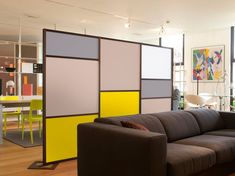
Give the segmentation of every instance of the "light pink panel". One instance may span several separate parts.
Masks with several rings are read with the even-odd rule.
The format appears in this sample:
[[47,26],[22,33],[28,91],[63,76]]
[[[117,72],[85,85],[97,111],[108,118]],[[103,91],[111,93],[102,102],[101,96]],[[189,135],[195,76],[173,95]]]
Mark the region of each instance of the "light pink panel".
[[101,90],[139,90],[140,88],[140,46],[141,45],[132,43],[110,40],[103,39],[102,38],[100,48],[101,46]]
[[94,61],[74,59],[60,58],[55,58],[47,57],[46,66],[46,116],[55,116],[72,115],[92,113],[98,113],[98,84],[98,61]]
[[162,99],[142,99],[141,102],[142,103],[141,106],[141,110],[142,114],[153,113],[168,111],[172,110],[171,109],[171,99],[169,98],[164,98]]

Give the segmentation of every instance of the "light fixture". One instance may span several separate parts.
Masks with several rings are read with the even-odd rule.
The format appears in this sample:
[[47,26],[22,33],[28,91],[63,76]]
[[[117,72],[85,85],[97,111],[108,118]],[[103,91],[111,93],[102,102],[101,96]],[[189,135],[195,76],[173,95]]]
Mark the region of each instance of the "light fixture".
[[163,25],[161,25],[158,35],[160,37],[162,37],[165,33],[165,29]]
[[163,37],[161,36],[165,35],[166,31],[165,28],[166,30],[166,25],[170,23],[170,21],[168,20],[164,22],[160,27],[159,34],[158,32],[158,37]]
[[128,17],[128,20],[124,25],[125,28],[129,29],[131,25],[130,23],[130,19]]

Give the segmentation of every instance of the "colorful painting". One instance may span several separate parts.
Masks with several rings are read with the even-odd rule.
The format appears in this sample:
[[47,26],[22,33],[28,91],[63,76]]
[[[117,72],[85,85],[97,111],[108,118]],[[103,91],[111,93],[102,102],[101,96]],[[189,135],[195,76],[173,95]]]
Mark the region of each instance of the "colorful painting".
[[223,81],[224,67],[224,46],[211,46],[213,47],[195,48],[192,51],[192,70],[193,80],[212,81]]

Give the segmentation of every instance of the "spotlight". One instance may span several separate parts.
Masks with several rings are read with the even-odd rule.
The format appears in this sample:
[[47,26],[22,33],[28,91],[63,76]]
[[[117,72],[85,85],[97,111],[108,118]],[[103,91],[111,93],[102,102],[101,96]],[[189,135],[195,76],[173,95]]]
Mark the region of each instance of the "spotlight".
[[130,22],[130,18],[128,18],[128,20],[124,25],[124,27],[128,29],[128,27],[129,29],[131,25]]

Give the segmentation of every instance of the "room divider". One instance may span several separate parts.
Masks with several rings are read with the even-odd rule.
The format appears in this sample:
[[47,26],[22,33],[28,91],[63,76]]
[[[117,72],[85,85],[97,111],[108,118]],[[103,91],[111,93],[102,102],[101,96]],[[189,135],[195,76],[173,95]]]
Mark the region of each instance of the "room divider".
[[77,151],[79,155],[77,147],[77,132],[76,128],[79,123],[91,122],[96,118],[105,118],[113,116],[129,115],[143,113],[151,113],[172,110],[172,69],[173,49],[164,47],[134,42],[80,34],[44,29],[43,32],[43,55],[44,59],[43,80],[43,109],[44,125],[43,160],[44,164],[61,161],[77,157]]

